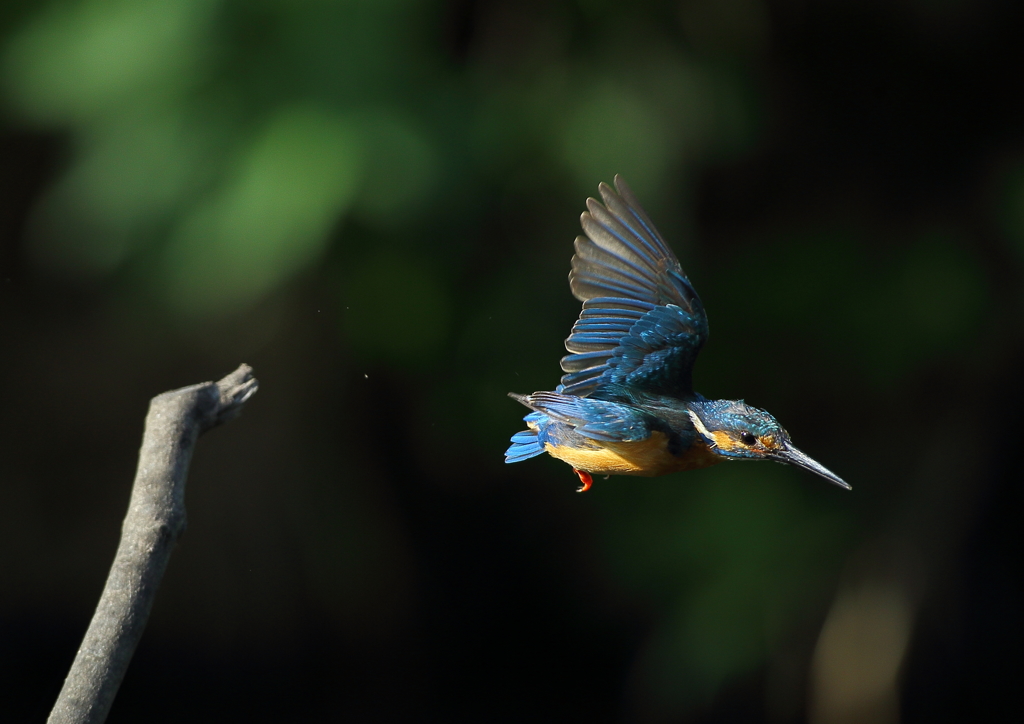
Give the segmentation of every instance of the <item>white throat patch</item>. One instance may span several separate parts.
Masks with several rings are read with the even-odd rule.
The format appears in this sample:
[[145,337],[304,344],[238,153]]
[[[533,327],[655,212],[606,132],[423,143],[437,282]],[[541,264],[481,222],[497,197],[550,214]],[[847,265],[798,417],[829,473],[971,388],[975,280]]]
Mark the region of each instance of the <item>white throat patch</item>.
[[717,445],[715,436],[709,432],[700,419],[694,412],[688,410],[688,414],[695,428],[705,439],[708,443],[710,447],[716,447]]

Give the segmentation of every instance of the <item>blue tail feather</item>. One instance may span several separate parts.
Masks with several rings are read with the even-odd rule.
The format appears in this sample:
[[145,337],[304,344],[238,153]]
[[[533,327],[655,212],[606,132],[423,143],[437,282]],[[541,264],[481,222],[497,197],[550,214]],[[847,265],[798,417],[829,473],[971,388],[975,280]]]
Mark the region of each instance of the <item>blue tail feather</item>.
[[[507,463],[515,463],[543,454],[545,450],[538,437],[538,431],[533,429],[527,429],[512,436],[511,440],[512,444],[505,453]],[[543,426],[543,421],[546,416],[542,412],[532,411],[523,418],[531,427],[534,425]]]
[[512,439],[512,444],[505,453],[506,457],[505,463],[513,463],[522,461],[544,453],[546,451],[539,440],[536,432],[527,430],[516,434]]

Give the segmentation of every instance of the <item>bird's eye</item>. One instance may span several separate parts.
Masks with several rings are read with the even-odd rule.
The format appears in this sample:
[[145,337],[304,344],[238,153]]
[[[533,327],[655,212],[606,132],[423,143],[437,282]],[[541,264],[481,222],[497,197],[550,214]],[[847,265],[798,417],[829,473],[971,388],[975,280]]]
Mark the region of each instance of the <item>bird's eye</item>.
[[740,435],[740,439],[743,444],[748,446],[752,446],[756,444],[757,439],[751,432],[745,432]]

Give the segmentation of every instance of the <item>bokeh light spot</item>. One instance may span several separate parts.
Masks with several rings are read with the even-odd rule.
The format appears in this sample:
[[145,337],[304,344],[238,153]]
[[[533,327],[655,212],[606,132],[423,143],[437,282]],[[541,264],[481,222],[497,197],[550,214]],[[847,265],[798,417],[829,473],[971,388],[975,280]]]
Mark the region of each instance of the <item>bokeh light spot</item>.
[[156,91],[161,93],[187,86],[197,63],[205,54],[207,31],[217,4],[206,0],[177,0],[173,2],[158,0],[123,0],[118,2],[89,2],[53,5],[11,42],[4,60],[4,79],[8,95],[23,112],[36,119],[58,122],[111,113],[116,108],[127,105],[131,94]]
[[324,248],[330,232],[351,201],[359,176],[360,162],[359,139],[348,118],[312,108],[295,106],[276,112],[242,155],[222,186],[188,216],[171,239],[162,266],[167,302],[182,313],[223,314],[252,302],[318,256]]
[[635,187],[657,187],[672,159],[673,144],[666,124],[659,111],[637,94],[624,87],[611,83],[594,86],[571,110],[563,131],[563,157],[583,188],[592,188],[594,179],[609,179],[616,173],[624,173]]

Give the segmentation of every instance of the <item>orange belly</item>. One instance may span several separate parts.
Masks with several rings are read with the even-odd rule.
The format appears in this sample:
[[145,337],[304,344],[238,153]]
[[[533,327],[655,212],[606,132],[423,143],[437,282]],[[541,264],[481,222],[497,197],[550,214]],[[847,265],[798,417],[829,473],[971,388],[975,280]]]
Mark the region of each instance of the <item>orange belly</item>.
[[545,444],[545,449],[550,455],[567,463],[576,469],[599,475],[627,475],[653,477],[673,472],[707,467],[721,461],[720,457],[715,455],[699,440],[680,456],[673,456],[668,449],[668,436],[661,432],[653,432],[648,439],[637,442],[615,442],[593,441],[594,448],[574,448]]

